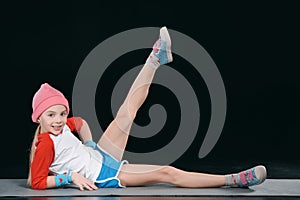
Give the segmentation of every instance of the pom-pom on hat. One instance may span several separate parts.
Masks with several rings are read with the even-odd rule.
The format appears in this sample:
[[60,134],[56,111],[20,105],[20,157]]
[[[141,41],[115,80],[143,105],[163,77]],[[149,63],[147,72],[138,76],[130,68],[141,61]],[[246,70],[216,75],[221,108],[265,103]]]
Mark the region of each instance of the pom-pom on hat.
[[42,114],[45,110],[54,105],[64,105],[66,108],[67,113],[69,113],[69,105],[67,100],[61,92],[51,86],[47,83],[43,83],[40,88],[35,94],[33,98],[32,105],[33,112],[32,113],[32,118],[33,122],[37,122],[38,117]]

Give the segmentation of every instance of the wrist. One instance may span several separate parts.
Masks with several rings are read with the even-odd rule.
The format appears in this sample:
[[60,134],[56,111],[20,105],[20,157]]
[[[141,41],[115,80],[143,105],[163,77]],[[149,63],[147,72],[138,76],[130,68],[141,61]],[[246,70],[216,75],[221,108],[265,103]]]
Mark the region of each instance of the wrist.
[[94,150],[96,147],[96,143],[94,141],[90,140],[84,140],[84,145],[88,147],[92,147]]
[[72,183],[73,182],[72,179],[73,171],[69,170],[67,176],[68,183]]
[[55,182],[57,187],[58,187],[72,183],[72,175],[73,171],[69,170],[68,173],[60,174],[56,175],[55,178]]
[[57,187],[58,187],[69,184],[67,175],[65,174],[59,174],[55,176],[55,182]]

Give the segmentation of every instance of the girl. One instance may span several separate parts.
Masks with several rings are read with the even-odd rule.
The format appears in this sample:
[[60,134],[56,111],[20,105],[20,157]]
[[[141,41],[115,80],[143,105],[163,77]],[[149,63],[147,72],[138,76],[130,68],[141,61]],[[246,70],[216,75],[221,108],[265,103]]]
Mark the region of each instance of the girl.
[[[257,166],[239,173],[226,175],[215,175],[184,171],[170,166],[130,164],[122,158],[132,124],[138,110],[145,100],[147,96],[149,87],[156,71],[160,65],[168,63],[172,61],[171,47],[171,42],[169,34],[166,27],[160,28],[160,36],[154,45],[153,49],[146,62],[133,84],[124,102],[119,109],[115,119],[113,120],[97,143],[93,142],[91,132],[87,123],[84,119],[77,117],[67,118],[69,111],[69,105],[67,100],[62,93],[46,83],[41,85],[40,89],[34,94],[32,105],[33,110],[32,115],[32,121],[38,123],[31,149],[28,183],[33,189],[41,189],[57,187],[72,183],[76,185],[82,190],[94,190],[100,187],[113,187],[138,186],[157,183],[167,183],[182,187],[198,188],[205,187],[219,187],[223,186],[242,187],[250,186],[262,183],[266,178],[266,170],[264,166]],[[77,132],[82,141],[75,137],[72,132]]]

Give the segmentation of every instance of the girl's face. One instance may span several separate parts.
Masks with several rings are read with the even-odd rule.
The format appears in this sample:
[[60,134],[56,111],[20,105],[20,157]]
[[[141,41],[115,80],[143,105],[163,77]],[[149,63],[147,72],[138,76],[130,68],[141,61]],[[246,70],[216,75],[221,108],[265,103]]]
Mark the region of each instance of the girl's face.
[[67,112],[65,106],[61,105],[55,105],[48,108],[48,109],[43,112],[39,118],[39,122],[41,126],[41,133],[50,132],[55,135],[59,135],[61,132],[63,128],[66,123],[67,119]]

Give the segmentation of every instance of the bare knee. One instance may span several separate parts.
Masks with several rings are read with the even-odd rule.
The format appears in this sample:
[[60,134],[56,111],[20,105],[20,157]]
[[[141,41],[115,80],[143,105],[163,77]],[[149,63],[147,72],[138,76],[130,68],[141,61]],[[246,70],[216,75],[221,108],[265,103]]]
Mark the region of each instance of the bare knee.
[[121,118],[125,118],[129,121],[133,121],[135,119],[138,109],[132,106],[125,101],[120,107],[117,114],[117,117]]
[[171,166],[165,166],[161,168],[160,172],[161,174],[160,173],[162,180],[162,182],[164,182],[177,185],[177,184],[180,179],[180,174],[181,174],[179,169],[176,168]]
[[127,106],[123,104],[118,111],[117,115],[116,116],[115,121],[117,124],[120,130],[122,130],[124,133],[129,134],[130,129],[133,123],[136,113],[137,112],[130,111]]

